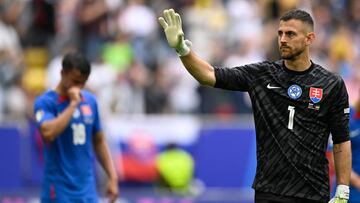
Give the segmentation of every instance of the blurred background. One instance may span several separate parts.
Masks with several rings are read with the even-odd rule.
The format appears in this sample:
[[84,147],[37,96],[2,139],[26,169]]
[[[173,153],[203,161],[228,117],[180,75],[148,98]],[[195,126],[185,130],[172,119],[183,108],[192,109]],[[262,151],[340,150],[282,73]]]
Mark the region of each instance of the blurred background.
[[[277,35],[278,19],[286,10],[300,8],[311,13],[315,21],[316,40],[311,49],[311,57],[313,61],[334,72],[341,74],[346,83],[351,103],[359,96],[360,68],[360,1],[355,0],[67,0],[0,0],[0,203],[13,203],[38,202],[43,165],[41,137],[35,127],[32,107],[34,98],[42,92],[55,86],[60,78],[61,61],[63,54],[70,50],[79,50],[92,62],[92,73],[85,87],[97,95],[103,123],[119,177],[120,195],[118,202],[152,203],[235,202],[253,202],[252,180],[255,173],[255,135],[251,107],[247,93],[226,91],[202,87],[186,72],[174,51],[168,47],[162,29],[156,21],[164,9],[174,8],[182,17],[185,36],[193,42],[193,49],[203,58],[213,65],[230,67],[258,61],[278,59]],[[184,170],[190,177],[186,191],[164,190],[159,184],[159,157],[170,145],[176,145],[190,156],[193,165]],[[106,175],[98,165],[94,164],[97,175],[100,196],[104,203]]]

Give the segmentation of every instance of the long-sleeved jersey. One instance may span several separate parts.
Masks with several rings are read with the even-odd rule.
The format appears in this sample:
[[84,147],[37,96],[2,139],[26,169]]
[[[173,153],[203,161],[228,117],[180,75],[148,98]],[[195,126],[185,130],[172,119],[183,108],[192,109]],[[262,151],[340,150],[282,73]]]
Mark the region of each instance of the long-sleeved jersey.
[[329,190],[328,162],[325,155],[330,132],[335,144],[349,140],[349,108],[347,91],[342,78],[326,70],[319,65],[312,63],[311,67],[305,71],[300,72],[288,70],[285,66],[283,60],[274,62],[263,62],[231,68],[215,68],[216,87],[230,90],[247,91],[251,98],[256,130],[257,150],[257,168],[253,188],[259,191],[272,193],[285,196],[297,197],[327,202],[330,196]]

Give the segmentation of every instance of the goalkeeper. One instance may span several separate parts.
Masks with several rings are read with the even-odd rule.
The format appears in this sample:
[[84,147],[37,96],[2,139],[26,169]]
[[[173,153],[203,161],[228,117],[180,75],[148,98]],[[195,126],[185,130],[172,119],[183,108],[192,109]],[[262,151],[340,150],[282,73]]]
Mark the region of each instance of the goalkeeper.
[[191,42],[185,38],[182,28],[181,17],[173,9],[165,10],[159,21],[164,30],[169,46],[174,48],[188,72],[202,85],[231,90],[248,92],[252,102],[256,130],[257,150],[257,166],[255,179],[253,185],[256,203],[313,203],[317,202],[325,203],[329,202],[330,196],[328,164],[325,154],[330,132],[334,143],[334,159],[337,178],[337,187],[335,196],[330,200],[333,203],[347,203],[349,196],[349,184],[351,168],[351,146],[348,127],[349,121],[349,114],[348,95],[342,78],[328,71],[311,60],[309,55],[310,45],[315,41],[314,24],[313,19],[307,12],[300,10],[292,10],[283,15],[280,19],[278,30],[278,42],[281,59],[274,62],[267,61],[230,68],[215,67],[198,57],[191,49]]

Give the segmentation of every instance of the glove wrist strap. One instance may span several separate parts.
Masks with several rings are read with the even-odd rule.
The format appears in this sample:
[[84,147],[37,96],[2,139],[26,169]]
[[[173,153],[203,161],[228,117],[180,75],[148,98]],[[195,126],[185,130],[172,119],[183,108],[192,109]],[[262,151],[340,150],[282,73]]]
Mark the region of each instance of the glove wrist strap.
[[349,186],[345,185],[338,185],[336,189],[336,192],[335,197],[343,199],[349,199]]
[[183,39],[180,45],[176,50],[176,51],[178,55],[178,56],[182,57],[180,56],[185,56],[189,54],[191,49],[190,50],[190,46],[185,42],[187,41]]

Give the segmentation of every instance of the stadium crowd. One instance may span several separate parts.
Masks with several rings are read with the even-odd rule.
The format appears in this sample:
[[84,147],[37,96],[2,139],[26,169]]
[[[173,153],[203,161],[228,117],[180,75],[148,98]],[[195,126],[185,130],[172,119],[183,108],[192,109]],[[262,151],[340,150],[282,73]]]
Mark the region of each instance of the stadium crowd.
[[264,60],[274,60],[278,58],[276,40],[278,17],[290,8],[300,8],[310,12],[315,18],[317,38],[312,48],[312,60],[332,71],[340,73],[346,82],[351,102],[359,96],[360,80],[360,1],[353,0],[187,0],[0,0],[0,120],[29,118],[34,97],[44,90],[53,87],[59,81],[62,55],[69,50],[81,50],[92,63],[92,73],[86,87],[96,93],[102,113],[106,116],[117,114],[164,114],[195,113],[206,114],[210,113],[232,115],[251,112],[250,102],[246,93],[211,89],[206,87],[202,87],[186,73],[174,51],[167,46],[163,33],[157,22],[157,18],[165,8],[174,8],[184,16],[184,29],[189,39],[196,42],[193,48],[206,60],[217,66],[234,66]]

